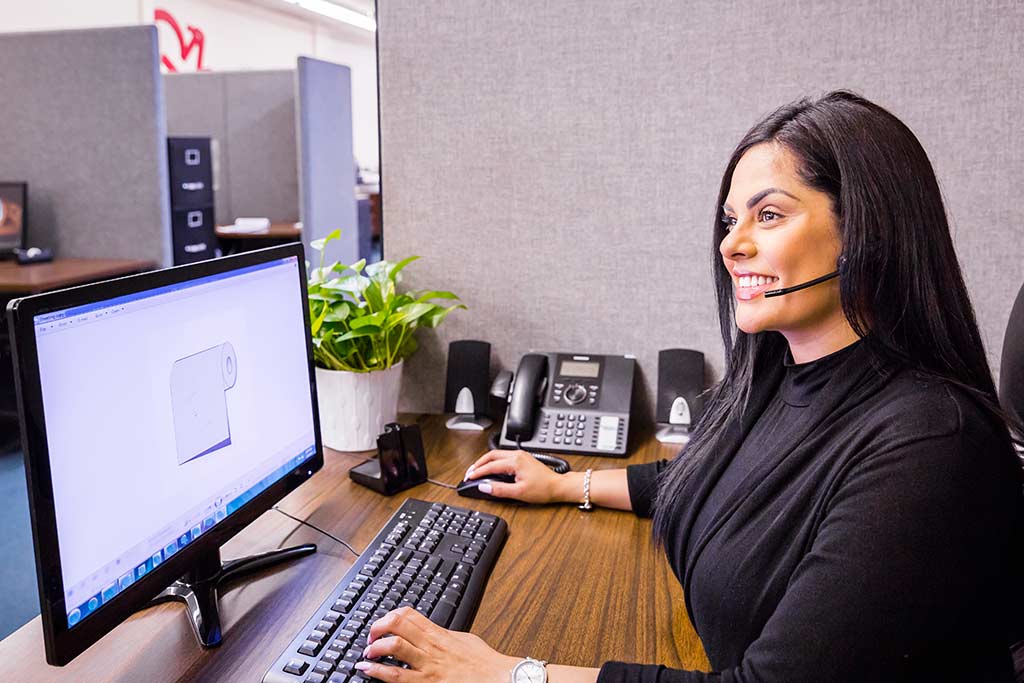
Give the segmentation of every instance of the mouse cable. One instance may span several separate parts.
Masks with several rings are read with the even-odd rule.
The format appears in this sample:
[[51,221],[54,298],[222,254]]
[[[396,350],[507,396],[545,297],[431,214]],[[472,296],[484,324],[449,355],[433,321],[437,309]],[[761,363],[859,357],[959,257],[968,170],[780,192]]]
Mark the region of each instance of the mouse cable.
[[357,556],[361,556],[362,554],[354,549],[353,547],[343,540],[307,521],[294,516],[286,512],[275,505],[272,509],[295,521],[307,526],[343,545],[347,549]]

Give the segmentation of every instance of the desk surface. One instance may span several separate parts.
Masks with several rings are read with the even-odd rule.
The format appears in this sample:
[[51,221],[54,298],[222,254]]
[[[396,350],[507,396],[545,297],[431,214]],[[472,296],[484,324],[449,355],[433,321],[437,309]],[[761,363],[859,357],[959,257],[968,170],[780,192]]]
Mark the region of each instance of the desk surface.
[[226,239],[264,239],[269,238],[292,239],[297,240],[301,238],[301,228],[295,223],[272,223],[267,229],[254,232],[238,232],[231,230],[231,226],[217,226],[216,231],[217,238]]
[[[461,498],[454,491],[426,483],[389,499],[350,482],[346,472],[362,458],[328,450],[323,470],[280,502],[280,507],[352,543],[358,550],[365,547],[406,496],[474,508],[504,517],[511,532],[489,581],[472,629],[494,648],[510,655],[533,657],[567,665],[596,666],[611,659],[708,669],[702,647],[687,618],[681,590],[662,553],[651,544],[651,523],[629,513],[600,509],[587,514],[571,506],[519,506]],[[0,680],[6,681],[215,682],[257,682],[352,564],[354,557],[340,545],[274,511],[268,511],[224,546],[221,553],[226,559],[305,542],[318,543],[318,553],[229,587],[220,598],[224,643],[219,649],[203,651],[196,642],[179,603],[165,604],[137,613],[63,669],[45,665],[40,621],[38,617],[0,643]],[[431,478],[457,484],[468,465],[487,449],[484,433],[446,431],[443,416],[422,416],[415,420],[422,426]],[[639,438],[629,459],[568,456],[573,469],[611,468],[673,456],[676,447],[662,445],[649,436]]]
[[0,293],[23,295],[38,293],[84,283],[97,281],[152,269],[154,265],[151,261],[124,259],[83,259],[70,258],[55,260],[51,262],[27,265],[23,266],[11,261],[0,262]]

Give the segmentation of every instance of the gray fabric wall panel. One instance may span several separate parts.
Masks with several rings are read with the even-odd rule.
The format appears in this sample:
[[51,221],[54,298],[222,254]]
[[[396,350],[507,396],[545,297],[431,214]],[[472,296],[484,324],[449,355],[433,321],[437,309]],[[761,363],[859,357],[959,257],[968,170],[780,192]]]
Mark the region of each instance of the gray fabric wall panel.
[[212,142],[214,185],[215,219],[218,224],[231,223],[235,217],[232,212],[230,185],[227,174],[226,153],[227,124],[225,80],[230,74],[210,73],[179,73],[164,75],[168,137],[210,137]]
[[54,247],[61,257],[116,257],[149,259],[159,264],[170,264],[170,241],[163,91],[159,70],[156,30],[152,25],[88,30],[9,34],[0,34],[0,179],[28,181],[30,208],[29,243]]
[[239,216],[266,216],[273,222],[290,222],[298,220],[299,211],[296,117],[295,71],[234,72],[226,81],[227,143],[227,177],[230,183],[231,206],[235,214],[226,216],[229,221]]
[[296,95],[295,72],[291,70],[275,71],[247,71],[166,75],[168,131],[171,136],[208,136],[214,139],[216,220],[220,224],[228,224],[241,216],[269,218],[273,222],[292,222],[298,220],[299,208],[296,121]]
[[1019,112],[1023,102],[1024,4],[1010,0],[965,3],[864,0],[779,0],[759,3],[511,0],[459,3],[386,0],[378,3],[381,135],[386,258],[417,254],[424,257],[406,272],[411,287],[449,288],[463,296],[471,310],[453,314],[406,367],[402,409],[441,411],[447,341],[470,337],[493,342],[494,364],[511,369],[527,349],[637,353],[648,398],[656,380],[657,350],[679,346],[704,350],[717,379],[723,363],[711,278],[711,227],[718,184],[729,154],[744,132],[763,114],[796,97],[849,87],[892,110],[915,131],[934,162],[954,228],[954,236],[992,366],[996,369],[1013,295],[1024,276],[1024,244],[1019,239],[1024,209],[1011,199],[1024,172]]
[[335,229],[342,228],[341,239],[332,243],[325,255],[327,264],[338,260],[349,265],[370,254],[360,253],[356,196],[355,162],[353,154],[351,72],[349,67],[300,56],[297,66],[300,175],[301,213],[303,225],[303,241],[308,255],[311,241],[324,237]]

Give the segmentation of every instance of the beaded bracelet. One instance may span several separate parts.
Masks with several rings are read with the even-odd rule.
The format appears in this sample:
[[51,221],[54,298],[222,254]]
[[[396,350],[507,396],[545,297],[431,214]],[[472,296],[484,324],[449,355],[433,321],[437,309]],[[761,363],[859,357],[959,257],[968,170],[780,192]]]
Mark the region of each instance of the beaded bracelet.
[[584,500],[583,504],[579,505],[579,509],[586,511],[591,511],[593,507],[590,501],[590,488],[592,469],[587,469],[584,475]]

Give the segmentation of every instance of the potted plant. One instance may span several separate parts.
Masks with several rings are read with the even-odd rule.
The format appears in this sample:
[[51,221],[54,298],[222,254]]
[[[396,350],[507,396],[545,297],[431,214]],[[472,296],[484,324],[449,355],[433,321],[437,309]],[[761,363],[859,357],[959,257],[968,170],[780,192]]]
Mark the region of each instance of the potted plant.
[[461,302],[443,306],[435,300],[460,301],[455,294],[445,291],[420,291],[398,292],[402,269],[419,257],[412,256],[396,263],[384,261],[367,265],[364,259],[352,265],[337,263],[324,266],[324,249],[327,244],[340,236],[340,230],[336,230],[325,238],[312,242],[311,247],[320,253],[319,265],[308,273],[308,295],[322,439],[325,445],[336,450],[361,451],[375,448],[377,438],[386,423],[396,421],[402,362],[417,350],[416,330],[422,327],[436,328],[453,309],[466,307]]

